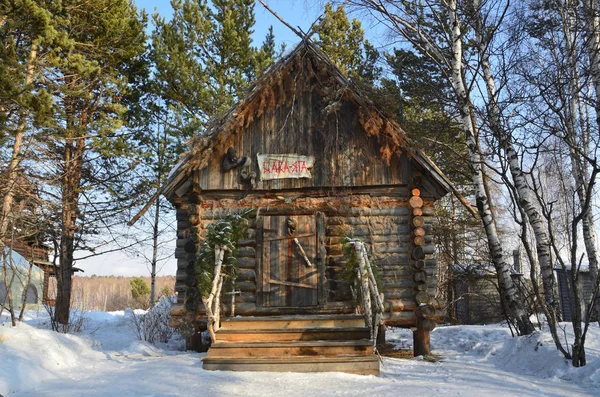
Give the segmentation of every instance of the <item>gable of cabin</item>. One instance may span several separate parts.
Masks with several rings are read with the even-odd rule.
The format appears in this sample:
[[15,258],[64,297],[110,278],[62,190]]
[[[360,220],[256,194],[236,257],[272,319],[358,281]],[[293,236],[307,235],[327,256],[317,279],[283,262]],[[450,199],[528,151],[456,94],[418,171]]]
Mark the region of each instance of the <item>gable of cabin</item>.
[[[434,178],[427,164],[416,160],[417,154],[411,152],[411,146],[398,126],[382,117],[372,104],[360,96],[355,87],[341,76],[335,67],[318,57],[317,52],[301,48],[276,70],[270,72],[254,87],[248,98],[222,120],[217,121],[209,137],[199,139],[199,143],[192,147],[185,167],[188,172],[186,179],[166,192],[167,197],[175,198],[173,194],[185,192],[193,184],[202,191],[224,191],[247,190],[248,186],[242,181],[238,172],[223,172],[222,163],[223,157],[229,148],[233,148],[239,156],[246,156],[250,159],[244,172],[257,175],[254,191],[339,187],[343,188],[410,185],[413,175],[425,175],[421,180],[423,195],[437,199],[447,193],[447,187]],[[265,174],[278,166],[272,162],[260,173],[257,154],[299,154],[314,159],[310,178],[267,179]]]

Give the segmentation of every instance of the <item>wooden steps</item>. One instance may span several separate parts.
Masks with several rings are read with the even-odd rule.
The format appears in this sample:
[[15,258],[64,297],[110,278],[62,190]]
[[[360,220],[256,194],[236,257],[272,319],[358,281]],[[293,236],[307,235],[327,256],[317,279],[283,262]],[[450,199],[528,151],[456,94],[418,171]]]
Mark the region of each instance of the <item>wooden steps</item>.
[[367,355],[372,353],[372,344],[370,340],[332,341],[299,341],[280,343],[282,342],[257,342],[243,343],[217,342],[212,345],[208,353],[208,357],[260,357],[269,356],[273,357],[277,356],[325,356],[348,355]]
[[208,370],[243,371],[286,372],[342,372],[361,375],[372,375],[379,376],[379,358],[373,354],[365,356],[340,357],[276,357],[242,358],[203,357],[203,369]]
[[379,359],[373,354],[372,343],[369,339],[369,330],[364,325],[364,317],[355,315],[296,315],[298,316],[243,317],[223,320],[221,326],[217,333],[217,341],[212,345],[203,361],[203,368],[207,370],[289,372],[342,372],[367,375],[379,375]]

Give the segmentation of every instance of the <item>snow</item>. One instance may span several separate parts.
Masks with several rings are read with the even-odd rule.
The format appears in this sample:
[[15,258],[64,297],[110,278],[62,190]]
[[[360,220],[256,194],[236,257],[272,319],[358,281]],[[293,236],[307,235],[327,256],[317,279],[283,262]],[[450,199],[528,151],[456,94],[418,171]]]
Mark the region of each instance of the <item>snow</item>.
[[[405,395],[468,396],[600,396],[600,330],[596,324],[591,325],[586,346],[588,366],[574,369],[556,350],[548,333],[539,332],[527,337],[512,338],[509,329],[501,325],[471,326],[442,326],[432,332],[432,347],[441,360],[433,363],[418,357],[410,360],[385,358],[380,377],[354,375],[339,373],[258,373],[203,371],[200,359],[203,354],[181,351],[181,340],[171,339],[168,343],[155,346],[137,339],[126,314],[122,311],[109,313],[97,312],[86,313],[82,331],[76,335],[61,334],[48,330],[48,319],[46,313],[28,312],[24,322],[13,328],[4,315],[0,329],[0,396],[175,396],[192,395],[215,396],[362,396],[366,395],[389,396]],[[411,348],[412,338],[410,330],[392,328],[388,330],[388,340],[400,347]]]

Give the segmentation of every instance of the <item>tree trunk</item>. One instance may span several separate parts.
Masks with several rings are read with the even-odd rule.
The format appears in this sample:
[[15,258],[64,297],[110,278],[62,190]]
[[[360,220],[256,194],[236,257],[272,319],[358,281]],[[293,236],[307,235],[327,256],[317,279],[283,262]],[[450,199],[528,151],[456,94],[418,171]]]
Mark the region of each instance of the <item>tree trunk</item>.
[[156,273],[158,253],[158,246],[159,224],[160,198],[158,195],[155,202],[155,212],[153,230],[153,253],[151,265],[151,280],[150,303],[150,307],[153,307],[156,301]]
[[71,301],[73,268],[74,262],[75,239],[76,231],[78,227],[76,223],[79,212],[79,199],[85,140],[82,136],[77,135],[77,129],[86,126],[87,122],[85,115],[80,115],[77,128],[72,117],[74,113],[74,104],[67,104],[68,116],[66,131],[67,136],[65,144],[64,163],[64,172],[61,179],[62,195],[62,210],[61,217],[62,225],[59,258],[59,267],[57,271],[57,296],[55,310],[56,322],[65,325],[69,323],[69,314]]
[[456,94],[460,115],[462,128],[465,135],[470,158],[477,207],[485,229],[489,248],[496,271],[501,295],[510,318],[516,322],[519,334],[524,335],[531,334],[534,330],[528,314],[523,308],[518,297],[516,288],[510,276],[511,272],[510,264],[506,261],[490,208],[489,199],[485,191],[485,186],[483,178],[483,160],[478,149],[476,134],[471,105],[463,79],[461,30],[458,18],[456,0],[450,0],[447,5],[451,27],[452,41],[452,57],[451,61],[452,69],[451,77],[452,85]]
[[[594,88],[596,99],[595,108],[597,125],[600,129],[600,19],[598,15],[598,0],[584,0],[582,1],[587,31],[587,39],[592,81]],[[582,222],[585,247],[588,257],[591,282],[597,282],[599,276],[597,247],[595,243],[596,239],[593,217],[591,210]],[[599,326],[600,324],[600,294],[596,297],[595,304],[595,309],[597,316]]]
[[564,351],[558,335],[557,324],[560,320],[560,309],[557,284],[555,280],[550,253],[550,244],[541,215],[533,203],[535,196],[527,182],[519,163],[518,154],[513,145],[511,134],[502,125],[495,86],[495,80],[491,70],[488,49],[488,39],[484,36],[487,27],[483,25],[480,0],[472,0],[474,14],[475,30],[479,55],[488,98],[487,106],[490,128],[505,154],[514,184],[517,202],[525,214],[533,230],[536,243],[536,252],[542,278],[547,318],[553,339],[558,349]]
[[[26,121],[24,113],[20,111],[19,121],[15,136],[12,153],[11,160],[8,166],[6,185],[8,188],[3,199],[2,210],[0,214],[0,248],[3,248],[5,243],[4,240],[7,236],[8,226],[14,200],[14,191],[18,176],[18,170],[21,159],[24,133]],[[37,56],[38,46],[34,43],[31,48],[27,65],[25,84],[28,85],[32,83],[35,69],[34,66]]]

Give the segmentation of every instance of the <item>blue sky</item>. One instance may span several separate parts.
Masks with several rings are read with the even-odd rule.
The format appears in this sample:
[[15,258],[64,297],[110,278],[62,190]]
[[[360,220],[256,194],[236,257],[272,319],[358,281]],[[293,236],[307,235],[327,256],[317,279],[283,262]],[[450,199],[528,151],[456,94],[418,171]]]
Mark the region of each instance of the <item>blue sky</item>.
[[[307,31],[311,25],[319,17],[321,8],[318,1],[314,1],[302,0],[298,1],[292,0],[265,0],[266,4],[287,22],[294,27],[300,26],[302,30]],[[254,28],[255,32],[253,36],[255,46],[260,45],[268,31],[269,26],[273,25],[275,37],[277,43],[286,43],[288,47],[298,42],[299,38],[257,2],[255,8],[256,23]],[[134,0],[138,7],[143,8],[150,14],[157,12],[166,18],[170,18],[172,11],[170,0]]]

